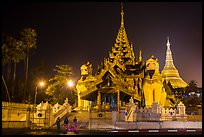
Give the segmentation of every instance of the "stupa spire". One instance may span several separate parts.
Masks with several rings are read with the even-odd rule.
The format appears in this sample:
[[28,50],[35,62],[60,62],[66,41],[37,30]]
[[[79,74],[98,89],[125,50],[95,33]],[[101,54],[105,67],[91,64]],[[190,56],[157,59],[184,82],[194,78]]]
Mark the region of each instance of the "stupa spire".
[[166,46],[167,44],[166,58],[166,63],[164,68],[167,68],[176,69],[173,63],[172,53],[170,48],[170,44],[169,37],[167,37],[167,42]]
[[170,47],[169,37],[167,35],[167,48],[171,48]]
[[187,86],[187,83],[183,81],[179,75],[178,71],[174,65],[173,62],[172,53],[170,47],[170,41],[168,36],[167,38],[167,42],[166,46],[167,44],[166,58],[165,65],[162,71],[162,74],[168,82],[169,80],[170,82],[174,89],[175,88],[183,88]]

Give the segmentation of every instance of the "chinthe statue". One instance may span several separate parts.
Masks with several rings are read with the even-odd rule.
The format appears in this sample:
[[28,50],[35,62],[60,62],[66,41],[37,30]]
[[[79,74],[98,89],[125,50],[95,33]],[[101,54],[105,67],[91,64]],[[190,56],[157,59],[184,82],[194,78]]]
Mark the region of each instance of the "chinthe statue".
[[164,78],[161,75],[159,71],[159,66],[158,59],[154,58],[153,54],[146,62],[145,76],[144,79],[143,88],[145,100],[145,104],[146,108],[150,108],[153,103],[153,102],[157,102],[163,107],[165,104],[166,98],[166,94],[165,89],[163,85]]

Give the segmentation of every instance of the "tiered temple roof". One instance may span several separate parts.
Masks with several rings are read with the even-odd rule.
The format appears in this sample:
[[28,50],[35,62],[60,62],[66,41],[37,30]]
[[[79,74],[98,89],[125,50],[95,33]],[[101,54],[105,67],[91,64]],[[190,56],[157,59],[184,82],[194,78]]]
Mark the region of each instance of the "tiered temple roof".
[[[97,98],[101,98],[101,94],[113,94],[117,93],[118,99],[124,101],[124,100],[128,101],[130,97],[132,97],[137,100],[141,100],[141,95],[140,95],[142,88],[142,79],[144,76],[144,64],[142,58],[142,53],[143,52],[139,51],[139,59],[138,61],[136,60],[133,48],[133,44],[130,43],[128,39],[124,25],[124,18],[123,5],[121,5],[121,21],[119,30],[114,44],[112,47],[112,49],[109,53],[109,54],[108,58],[103,61],[98,67],[98,69],[95,75],[89,74],[87,76],[83,75],[83,81],[82,78],[78,81],[77,85],[80,97],[82,99],[91,101]],[[87,65],[87,68],[89,68],[90,65]],[[90,81],[90,78],[92,78],[92,81]]]
[[124,16],[123,7],[121,7],[121,23],[119,31],[117,36],[116,39],[114,46],[113,45],[112,50],[109,54],[109,57],[111,62],[117,62],[121,64],[122,66],[125,62],[125,64],[129,64],[134,65],[135,63],[135,57],[133,49],[133,45],[129,43],[129,42],[124,25]]

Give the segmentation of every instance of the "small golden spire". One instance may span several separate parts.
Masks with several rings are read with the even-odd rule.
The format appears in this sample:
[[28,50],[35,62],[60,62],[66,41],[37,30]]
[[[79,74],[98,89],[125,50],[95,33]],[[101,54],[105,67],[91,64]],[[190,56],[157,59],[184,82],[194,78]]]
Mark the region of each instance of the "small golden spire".
[[143,61],[142,60],[142,52],[143,51],[139,50],[139,62]]
[[121,27],[124,27],[124,16],[123,7],[123,3],[121,3]]

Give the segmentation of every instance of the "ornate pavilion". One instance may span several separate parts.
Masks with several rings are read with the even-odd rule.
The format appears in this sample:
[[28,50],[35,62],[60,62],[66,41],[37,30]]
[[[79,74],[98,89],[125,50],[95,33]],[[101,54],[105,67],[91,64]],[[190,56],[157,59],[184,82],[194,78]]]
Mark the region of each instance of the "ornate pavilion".
[[[145,106],[145,102],[143,88],[144,79],[146,74],[145,67],[146,69],[146,65],[143,60],[142,56],[142,52],[140,51],[137,59],[135,55],[133,48],[133,44],[129,42],[126,32],[124,24],[124,17],[123,6],[121,6],[121,21],[119,30],[114,44],[111,50],[107,59],[105,58],[104,60],[98,67],[96,74],[92,75],[92,65],[89,61],[81,66],[81,77],[76,86],[77,91],[78,95],[78,107],[85,108],[92,106],[96,108],[107,108],[105,109],[113,108],[118,109],[128,103],[130,98],[137,102],[138,106]],[[171,62],[173,65],[173,60],[169,59],[170,54],[169,51],[169,47],[167,50],[167,55],[168,57],[163,71],[163,75],[165,75],[167,79],[171,77],[169,71],[169,66],[171,66]],[[175,69],[174,70],[175,72],[179,72]]]

